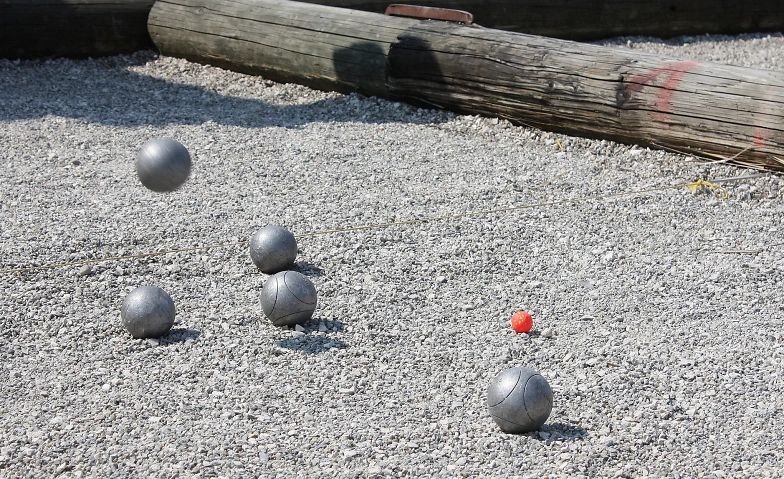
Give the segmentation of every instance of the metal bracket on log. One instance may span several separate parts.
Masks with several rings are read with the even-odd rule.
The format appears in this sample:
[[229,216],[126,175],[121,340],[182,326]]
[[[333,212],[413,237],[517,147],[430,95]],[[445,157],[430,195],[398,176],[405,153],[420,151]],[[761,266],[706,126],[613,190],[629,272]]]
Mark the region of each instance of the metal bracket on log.
[[462,23],[468,25],[473,24],[473,15],[466,11],[442,8],[400,4],[391,4],[386,8],[385,15],[422,19],[426,19],[446,21]]

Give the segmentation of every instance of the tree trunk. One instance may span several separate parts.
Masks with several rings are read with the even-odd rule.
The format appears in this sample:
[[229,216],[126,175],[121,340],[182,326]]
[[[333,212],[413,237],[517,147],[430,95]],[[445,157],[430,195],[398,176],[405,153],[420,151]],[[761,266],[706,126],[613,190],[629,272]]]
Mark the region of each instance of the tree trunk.
[[101,56],[132,52],[137,50],[154,48],[147,30],[147,17],[155,0],[0,0],[0,58],[73,57]]
[[451,23],[395,17],[281,0],[158,0],[149,17],[149,32],[162,53],[264,76],[277,81],[295,82],[318,88],[346,92],[355,91],[387,98],[414,101],[452,110],[506,118],[514,122],[553,131],[669,149],[715,158],[731,158],[734,163],[784,171],[784,74],[674,58]]
[[784,73],[694,61],[454,24],[434,23],[410,29],[391,47],[388,58],[388,85],[391,96],[409,100],[414,98],[434,106],[467,113],[498,116],[516,123],[574,135],[637,144],[715,158],[733,158],[736,163],[761,168],[784,170]]
[[[667,38],[682,35],[699,35],[709,33],[733,34],[755,32],[784,32],[784,0],[759,0],[749,1],[725,0],[696,0],[686,1],[664,0],[417,0],[410,2],[416,5],[464,10],[474,14],[474,23],[490,28],[514,31],[564,39],[587,41],[617,36],[640,35]],[[383,13],[392,0],[302,0],[311,3]]]
[[162,0],[156,3],[150,14],[148,25],[150,35],[162,54],[215,65],[242,72],[260,75],[278,82],[294,82],[318,89],[351,92],[387,97],[386,78],[386,63],[389,47],[405,29],[418,24],[419,20],[390,17],[373,13],[287,1],[266,0]]

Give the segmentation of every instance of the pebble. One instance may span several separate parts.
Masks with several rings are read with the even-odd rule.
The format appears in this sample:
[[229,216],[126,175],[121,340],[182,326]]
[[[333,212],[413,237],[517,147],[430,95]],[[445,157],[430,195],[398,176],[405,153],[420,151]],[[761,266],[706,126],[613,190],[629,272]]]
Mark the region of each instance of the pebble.
[[367,471],[368,474],[372,475],[376,474],[380,474],[382,471],[381,467],[375,464],[371,464],[373,465],[368,466]]

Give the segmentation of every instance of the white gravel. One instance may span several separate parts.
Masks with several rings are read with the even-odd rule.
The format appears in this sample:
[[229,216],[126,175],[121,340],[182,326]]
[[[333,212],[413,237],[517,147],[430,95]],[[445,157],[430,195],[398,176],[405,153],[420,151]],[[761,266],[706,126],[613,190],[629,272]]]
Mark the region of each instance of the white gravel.
[[[257,297],[266,276],[255,270],[244,245],[0,276],[0,477],[229,477],[716,477],[779,477],[784,469],[784,385],[782,381],[784,299],[784,176],[770,175],[724,183],[731,198],[719,201],[708,189],[692,194],[686,188],[351,232],[310,235],[332,229],[438,216],[754,174],[751,170],[707,163],[680,155],[541,132],[493,120],[418,109],[382,100],[320,92],[143,52],[94,60],[0,61],[0,270],[247,240],[262,224],[281,224],[299,235],[298,269],[315,281],[320,296],[315,318],[301,330],[275,329],[263,316]],[[485,411],[485,389],[496,372],[515,365],[539,369],[555,389],[554,411],[540,433],[503,435]],[[784,71],[783,36],[749,35],[738,37],[698,37],[667,42],[636,38],[604,42],[645,50]],[[182,189],[169,195],[147,192],[135,178],[133,156],[140,144],[159,135],[183,141],[194,157],[191,177]],[[142,284],[155,284],[170,292],[178,308],[174,331],[161,340],[133,340],[122,327],[118,310],[127,291]],[[520,307],[531,311],[537,323],[531,336],[514,334],[508,319]]]

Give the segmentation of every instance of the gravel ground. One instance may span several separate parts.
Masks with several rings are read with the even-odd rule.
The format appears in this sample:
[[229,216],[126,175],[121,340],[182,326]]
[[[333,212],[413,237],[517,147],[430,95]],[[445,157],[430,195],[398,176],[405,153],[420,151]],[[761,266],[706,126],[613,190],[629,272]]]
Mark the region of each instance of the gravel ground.
[[[264,318],[257,298],[266,276],[255,269],[244,245],[0,275],[0,477],[645,477],[780,477],[784,466],[784,385],[782,381],[784,286],[784,177],[769,174],[724,183],[730,199],[684,188],[339,233],[330,230],[669,186],[691,181],[755,175],[754,171],[641,148],[552,134],[489,119],[425,110],[373,98],[321,92],[142,52],[106,59],[0,62],[0,269],[61,263],[247,240],[256,229],[268,223],[284,225],[300,237],[297,269],[312,278],[319,292],[319,309],[303,331],[275,328]],[[541,431],[522,435],[502,434],[486,412],[485,391],[494,374],[512,365],[537,368],[556,391],[553,412]],[[677,39],[614,39],[606,44],[784,71],[784,41],[780,34]],[[177,138],[190,149],[195,167],[186,185],[172,194],[145,191],[134,175],[133,154],[142,143],[157,135]],[[127,291],[148,283],[167,289],[178,307],[175,328],[161,340],[134,340],[122,327],[118,311]],[[509,316],[520,307],[531,311],[537,323],[531,335],[515,334],[509,327]]]

